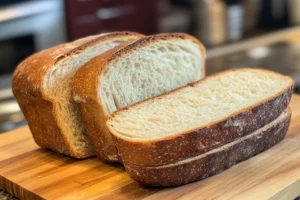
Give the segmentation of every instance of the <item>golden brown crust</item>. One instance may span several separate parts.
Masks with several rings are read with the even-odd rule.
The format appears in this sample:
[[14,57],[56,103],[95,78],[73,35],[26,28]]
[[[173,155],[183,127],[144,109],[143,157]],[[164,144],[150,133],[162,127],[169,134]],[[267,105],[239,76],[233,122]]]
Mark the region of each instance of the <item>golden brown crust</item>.
[[35,141],[39,146],[46,148],[51,148],[55,143],[55,151],[66,155],[73,156],[77,158],[81,158],[85,156],[81,155],[73,155],[75,152],[72,153],[70,148],[68,146],[65,139],[62,134],[61,134],[56,122],[52,113],[53,108],[53,104],[43,99],[39,98],[34,99],[22,96],[16,96],[16,98],[24,115],[26,118]]
[[[174,40],[179,39],[186,40],[190,40],[198,45],[200,49],[201,53],[203,57],[202,66],[205,66],[206,51],[205,48],[199,40],[192,36],[187,34],[181,33],[161,33],[163,34],[159,34],[146,37],[142,38],[139,40],[127,46],[109,57],[107,59],[108,64],[114,63],[115,62],[121,57],[128,54],[133,51],[142,47],[144,47],[154,43],[166,40]],[[205,74],[205,67],[203,67],[202,70],[202,74]]]
[[132,178],[143,185],[160,186],[173,186],[180,185],[195,181],[200,180],[219,173],[242,161],[246,160],[264,151],[278,143],[283,139],[287,132],[290,123],[291,115],[290,110],[289,113],[279,122],[268,128],[262,128],[258,130],[257,134],[252,135],[239,142],[229,144],[221,150],[222,149],[215,149],[209,152],[179,162],[175,162],[171,164],[157,167],[144,167],[139,165],[125,164],[126,170]]
[[[282,111],[286,109],[290,101],[293,89],[293,81],[290,77],[281,76],[291,83],[290,85],[277,94],[257,103],[257,104],[234,113],[233,114],[213,123],[190,130],[180,134],[154,139],[143,140],[131,138],[122,135],[112,129],[108,122],[108,128],[112,134],[116,144],[119,153],[124,163],[128,163],[145,166],[156,166],[171,163],[209,151],[209,150],[228,143],[236,139],[244,136],[262,127],[275,119],[280,115]],[[184,87],[188,87],[199,84],[212,77],[238,70],[236,69],[219,73],[213,76],[207,77],[197,82]],[[154,98],[146,100],[144,101],[154,101],[155,99],[162,98],[166,95],[182,90],[183,87],[178,89]],[[111,118],[123,110],[128,109],[144,102],[142,101],[117,111],[110,116]],[[226,124],[233,123],[235,122],[244,122],[242,126],[226,126]],[[266,73],[275,73],[270,71],[259,69],[254,69]],[[143,152],[143,156],[140,156],[140,152]],[[240,70],[249,70],[246,68],[244,69],[237,69]]]
[[[110,162],[121,162],[121,160],[117,153],[117,150],[113,141],[110,133],[105,124],[108,116],[98,96],[99,86],[99,78],[111,64],[118,61],[121,57],[130,53],[140,48],[165,40],[175,40],[179,39],[190,40],[199,45],[203,59],[202,67],[204,66],[205,58],[205,49],[201,43],[195,38],[189,35],[181,33],[173,33],[171,34],[160,34],[142,38],[133,43],[122,45],[103,54],[94,58],[80,69],[79,69],[74,78],[72,83],[74,99],[80,104],[81,110],[82,118],[87,129],[87,133],[90,137],[97,155],[102,160]],[[205,73],[205,67],[203,67],[202,72]],[[93,106],[89,105],[93,103]]]
[[68,58],[73,55],[83,51],[89,47],[116,38],[133,38],[137,39],[143,36],[141,34],[129,32],[117,32],[113,33],[95,36],[91,36],[68,43],[59,45],[35,54],[31,56],[18,65],[13,75],[13,92],[16,97],[21,109],[25,116],[34,138],[37,144],[45,148],[50,148],[55,151],[77,158],[83,158],[95,155],[91,147],[86,154],[80,154],[71,148],[70,143],[62,132],[62,125],[56,116],[56,110],[55,105],[51,99],[44,91],[43,84],[45,76],[48,70],[53,67],[56,63]]

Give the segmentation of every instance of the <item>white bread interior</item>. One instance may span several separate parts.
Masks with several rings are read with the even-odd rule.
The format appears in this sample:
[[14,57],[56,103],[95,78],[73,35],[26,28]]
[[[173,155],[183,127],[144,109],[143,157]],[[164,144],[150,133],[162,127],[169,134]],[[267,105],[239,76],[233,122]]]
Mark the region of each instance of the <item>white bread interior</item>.
[[[197,128],[207,126],[228,117],[258,104],[289,88],[293,83],[292,79],[288,78],[279,74],[263,70],[251,69],[242,69],[240,70],[233,70],[210,77],[191,86],[188,86],[165,95],[160,96],[131,106],[127,109],[117,111],[108,122],[108,125],[114,134],[133,139],[142,140],[157,139],[180,134],[197,129]],[[241,121],[236,123],[246,123]]]
[[204,63],[205,55],[202,54],[199,45],[190,40],[171,39],[169,40],[160,40],[121,57],[115,62],[111,64],[103,74],[99,78],[99,97],[103,105],[104,110],[108,116],[109,115],[118,109],[149,98],[162,94],[166,92],[185,85],[189,83],[197,81],[204,77]]

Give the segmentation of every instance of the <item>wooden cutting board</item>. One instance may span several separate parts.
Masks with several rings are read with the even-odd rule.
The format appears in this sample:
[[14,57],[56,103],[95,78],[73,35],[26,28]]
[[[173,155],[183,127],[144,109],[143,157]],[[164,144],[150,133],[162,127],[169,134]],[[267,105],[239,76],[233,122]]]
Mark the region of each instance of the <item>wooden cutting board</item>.
[[101,162],[95,158],[83,160],[77,160],[64,156],[59,155],[48,150],[40,149],[34,142],[30,134],[28,127],[24,127],[11,132],[0,135],[0,187],[12,194],[22,199],[108,199],[112,200],[117,199],[223,199],[292,199],[300,195],[300,96],[293,95],[291,106],[293,114],[292,121],[288,134],[284,141],[267,151],[235,166],[222,173],[204,180],[178,187],[166,188],[143,187],[137,184],[126,174],[122,165],[109,165]]

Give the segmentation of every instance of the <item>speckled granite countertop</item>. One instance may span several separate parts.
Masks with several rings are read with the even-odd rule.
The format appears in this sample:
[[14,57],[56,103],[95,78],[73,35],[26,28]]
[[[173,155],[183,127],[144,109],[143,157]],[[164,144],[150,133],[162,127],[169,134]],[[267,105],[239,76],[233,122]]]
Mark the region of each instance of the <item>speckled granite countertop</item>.
[[14,196],[7,193],[1,189],[0,190],[0,200],[18,200],[18,198],[14,197]]

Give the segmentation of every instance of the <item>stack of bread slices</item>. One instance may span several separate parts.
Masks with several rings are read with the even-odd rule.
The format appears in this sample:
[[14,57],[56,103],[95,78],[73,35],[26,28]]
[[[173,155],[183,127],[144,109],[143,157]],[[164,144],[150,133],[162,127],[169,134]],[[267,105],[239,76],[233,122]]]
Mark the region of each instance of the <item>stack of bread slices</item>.
[[294,83],[291,78],[267,70],[247,68],[230,70],[205,78],[205,48],[195,37],[181,33],[170,33],[147,36],[132,32],[115,32],[88,37],[48,49],[33,55],[18,65],[13,77],[13,91],[26,118],[34,139],[38,145],[75,158],[86,158],[96,155],[104,162],[122,162],[131,177],[142,184],[158,186],[168,186],[179,185],[202,179],[220,172],[267,149],[281,141],[286,134],[292,113],[288,107],[290,101]]

